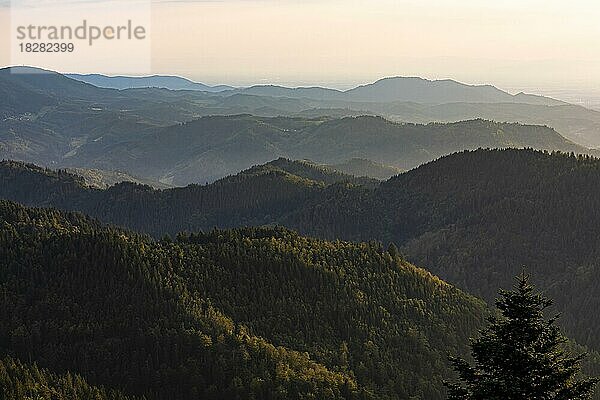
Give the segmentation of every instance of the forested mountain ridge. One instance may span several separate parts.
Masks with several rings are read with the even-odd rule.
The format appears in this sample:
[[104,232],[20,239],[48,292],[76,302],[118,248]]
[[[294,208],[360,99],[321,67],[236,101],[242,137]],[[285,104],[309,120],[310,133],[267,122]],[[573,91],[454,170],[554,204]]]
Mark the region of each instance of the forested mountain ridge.
[[264,165],[260,165],[243,172],[247,174],[266,169],[278,169],[297,176],[329,185],[339,183],[347,183],[371,187],[377,186],[380,180],[369,178],[369,173],[360,174],[361,167],[370,166],[374,169],[378,167],[376,164],[367,162],[357,166],[353,174],[346,173],[340,170],[346,166],[344,165],[339,166],[333,165],[322,165],[306,160],[291,160],[284,158],[280,158]]
[[408,170],[421,164],[454,152],[464,150],[474,150],[478,148],[522,148],[529,147],[542,150],[556,150],[580,153],[586,153],[590,151],[566,139],[550,128],[541,126],[525,125],[513,123],[501,123],[478,119],[445,124],[439,123],[430,123],[425,125],[405,123],[394,123],[380,117],[364,116],[330,120],[310,127],[305,137],[301,137],[296,149],[296,154],[307,154],[308,158],[313,160],[330,159],[345,161],[335,149],[335,145],[368,159],[381,162]]
[[38,167],[34,165],[8,161],[0,162],[0,198],[10,199],[24,204],[80,211],[108,222],[153,234],[159,237],[165,233],[175,234],[183,230],[195,231],[205,229],[270,224],[281,216],[296,210],[330,186],[338,186],[343,190],[352,187],[362,191],[377,186],[380,182],[367,178],[356,178],[307,162],[278,159],[204,186],[196,185],[165,190],[157,190],[147,186],[124,182],[103,190],[88,186],[83,178],[61,170],[55,171]]
[[89,382],[130,395],[145,395],[148,399],[229,398],[299,399],[303,398],[354,399],[443,399],[441,380],[449,375],[446,353],[463,354],[469,338],[482,323],[486,312],[483,303],[398,258],[397,253],[384,251],[379,244],[330,242],[306,238],[284,229],[247,229],[178,236],[175,241],[165,240],[158,242],[128,232],[104,226],[79,214],[28,208],[0,200],[0,291],[4,299],[0,308],[0,353],[36,362],[54,373],[76,372]]
[[562,322],[570,336],[595,349],[600,348],[600,324],[593,311],[600,306],[596,297],[589,295],[600,290],[598,278],[600,209],[598,189],[600,185],[600,160],[590,157],[545,153],[528,150],[480,150],[451,155],[390,179],[373,191],[360,194],[332,195],[285,218],[283,223],[305,232],[321,236],[360,240],[375,239],[395,242],[409,259],[462,288],[490,300],[494,298],[498,287],[506,287],[524,266],[535,276],[539,276],[540,286],[555,299],[556,309],[565,314]]
[[221,227],[268,224],[281,224],[315,236],[356,240],[379,240],[385,243],[394,242],[410,261],[423,265],[439,276],[488,300],[494,297],[498,288],[510,286],[511,280],[525,265],[539,280],[539,286],[556,300],[556,308],[566,316],[561,321],[570,336],[596,350],[600,348],[599,322],[592,310],[600,306],[596,298],[587,294],[600,290],[597,267],[600,263],[599,257],[600,197],[596,189],[600,186],[600,162],[597,158],[524,150],[480,150],[451,155],[395,177],[375,187],[369,187],[348,183],[325,184],[284,172],[257,167],[253,173],[243,173],[211,185],[160,191],[133,185],[118,185],[106,191],[83,189],[72,179],[49,178],[45,172],[0,167],[0,196],[31,205],[46,205],[87,212],[105,221],[133,228],[159,236],[184,230],[195,231]]
[[106,189],[119,183],[126,182],[130,182],[153,187],[159,189],[171,188],[172,186],[149,180],[129,175],[129,174],[119,171],[111,171],[94,169],[78,168],[66,168],[65,171],[72,174],[77,175],[82,177],[88,186],[102,189]]

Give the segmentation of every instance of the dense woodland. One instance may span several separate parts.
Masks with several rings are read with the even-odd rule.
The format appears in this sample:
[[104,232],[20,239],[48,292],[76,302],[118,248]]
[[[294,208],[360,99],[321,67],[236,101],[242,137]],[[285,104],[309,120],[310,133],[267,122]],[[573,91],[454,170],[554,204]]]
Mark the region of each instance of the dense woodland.
[[[246,398],[443,399],[442,379],[451,377],[447,354],[466,354],[469,337],[480,327],[487,312],[483,303],[400,259],[394,247],[388,251],[376,243],[330,242],[307,238],[282,228],[246,229],[182,235],[158,241],[104,225],[77,214],[41,209],[30,209],[2,200],[0,212],[0,351],[11,358],[5,362],[22,377],[13,380],[12,390],[30,387],[28,375],[35,364],[51,385],[63,387],[69,374],[78,373],[90,384],[131,396],[144,396],[149,399]],[[77,390],[90,390],[82,380]]]
[[466,290],[491,301],[499,288],[510,286],[512,278],[525,266],[556,301],[556,309],[565,314],[562,322],[568,334],[594,349],[600,349],[600,324],[592,310],[600,307],[599,298],[587,295],[600,290],[598,277],[600,228],[600,160],[591,157],[523,150],[479,150],[451,155],[393,178],[375,187],[348,181],[327,184],[315,174],[288,162],[260,166],[209,185],[158,191],[145,186],[121,184],[104,191],[89,189],[73,176],[16,163],[4,163],[0,168],[0,196],[31,205],[53,206],[82,211],[108,222],[129,227],[161,237],[165,233],[208,231],[215,226],[225,228],[250,225],[281,224],[307,234],[332,239],[340,238],[361,241],[378,240],[386,245],[393,242],[408,259]]
[[11,357],[5,356],[0,362],[0,398],[5,399],[50,400],[136,400],[136,398],[124,395],[116,390],[110,390],[89,385],[80,375],[68,373],[60,375],[50,372],[46,369],[39,368],[36,364],[28,365]]
[[600,348],[600,323],[594,311],[600,306],[600,299],[590,294],[600,291],[598,267],[600,263],[600,160],[590,157],[556,153],[551,154],[528,150],[480,150],[452,155],[393,178],[371,192],[353,190],[332,194],[285,218],[286,224],[302,231],[325,237],[337,237],[356,240],[376,239],[396,243],[411,262],[425,266],[434,273],[468,291],[491,301],[496,295],[498,288],[510,286],[513,277],[525,268],[536,277],[541,287],[556,301],[556,311],[565,313],[562,323],[570,336],[595,349]]

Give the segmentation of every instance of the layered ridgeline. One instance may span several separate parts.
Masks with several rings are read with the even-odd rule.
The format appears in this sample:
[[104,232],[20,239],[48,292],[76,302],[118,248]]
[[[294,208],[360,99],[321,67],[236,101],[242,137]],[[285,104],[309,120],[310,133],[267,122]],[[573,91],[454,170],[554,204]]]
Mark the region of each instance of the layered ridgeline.
[[202,115],[221,114],[246,112],[256,115],[269,116],[291,115],[316,117],[325,115],[333,117],[354,116],[366,114],[376,114],[398,121],[418,123],[425,123],[434,121],[449,122],[480,118],[493,120],[546,125],[552,126],[571,140],[590,147],[599,147],[600,113],[574,104],[570,104],[547,97],[521,93],[513,95],[490,85],[469,85],[451,80],[429,80],[416,77],[390,77],[345,91],[314,87],[289,88],[272,85],[257,86],[222,91],[223,87],[210,87],[180,78],[166,77],[133,78],[94,76],[90,77],[72,76],[77,79],[103,87],[133,88],[142,86],[215,91],[221,91],[222,100],[216,97],[204,102],[203,106],[213,110]]
[[478,103],[505,103],[551,105],[564,105],[564,102],[547,97],[521,93],[514,95],[499,89],[491,85],[468,85],[450,79],[442,80],[430,80],[417,77],[392,77],[381,79],[373,83],[364,85],[344,91],[319,87],[304,87],[292,88],[274,85],[258,85],[245,88],[235,88],[224,85],[212,86],[175,76],[164,76],[158,75],[141,77],[115,76],[109,76],[98,74],[69,74],[68,77],[103,88],[125,89],[140,88],[162,88],[174,90],[192,90],[212,92],[226,92],[222,95],[230,95],[231,93],[286,98],[333,100],[351,102],[410,102],[428,104],[457,103],[463,102]]
[[224,228],[242,226],[270,224],[278,218],[299,209],[309,202],[317,198],[330,186],[372,188],[380,183],[374,179],[358,178],[307,162],[279,159],[267,164],[254,167],[237,175],[225,178],[209,185],[191,185],[187,187],[164,190],[156,190],[148,186],[124,182],[103,190],[91,187],[84,178],[61,170],[55,171],[17,162],[0,162],[0,198],[10,199],[28,205],[57,207],[62,209],[80,211],[107,222],[135,229],[159,237],[166,233],[174,235],[183,230],[196,231],[200,229],[209,230],[215,227]]
[[[32,399],[39,387],[31,382],[42,381],[40,386],[91,391],[87,383],[130,396],[144,396],[148,399],[233,398],[291,399],[443,399],[442,379],[450,376],[447,354],[465,354],[469,338],[482,323],[485,312],[483,303],[400,259],[395,250],[386,251],[378,244],[331,242],[305,238],[285,229],[246,229],[177,236],[176,240],[157,241],[102,225],[83,216],[44,209],[31,209],[0,200],[0,352],[9,356],[0,365],[0,382],[8,382],[8,390],[22,390]],[[86,380],[71,377],[76,373]]]
[[365,186],[354,180],[329,184],[305,173],[303,177],[298,167],[292,174],[280,166],[266,165],[209,185],[160,191],[125,183],[103,191],[90,189],[71,176],[17,164],[5,163],[0,170],[0,196],[33,205],[48,205],[86,212],[105,221],[134,228],[158,236],[183,230],[194,231],[245,225],[282,224],[305,233],[321,237],[394,242],[410,261],[423,265],[439,276],[489,300],[495,297],[498,288],[510,286],[513,278],[525,265],[549,296],[556,300],[556,309],[564,313],[562,323],[570,336],[595,349],[600,349],[600,323],[594,311],[600,304],[600,299],[589,294],[599,292],[600,204],[600,161],[594,158],[545,153],[528,150],[480,150],[451,155],[393,178],[379,185]]
[[[391,102],[354,101],[283,97],[269,91],[267,96],[234,91],[220,93],[152,88],[117,90],[97,87],[54,73],[28,68],[0,69],[0,158],[20,160],[53,167],[70,167],[111,171],[118,170],[143,179],[178,185],[211,181],[276,158],[309,159],[326,164],[339,164],[355,158],[365,159],[402,169],[408,169],[452,152],[480,147],[529,147],[552,150],[588,152],[568,140],[591,147],[600,146],[600,113],[536,96],[513,96],[490,87],[475,88],[458,85],[468,95],[448,98],[441,95],[454,92],[444,89],[444,82],[426,83],[433,88],[421,92],[452,103],[414,103],[428,99],[398,100]],[[386,124],[375,118],[344,118],[342,117],[378,114],[394,121],[426,124],[432,121],[460,121],[480,118],[549,126],[557,130],[539,128],[535,133],[531,128],[500,124],[492,126],[472,122],[444,127],[433,125],[419,126]],[[392,80],[380,81],[368,92],[387,101],[402,81]],[[414,97],[419,90],[396,92]],[[397,156],[374,144],[395,149]],[[216,115],[224,117],[201,118]]]
[[449,153],[466,149],[520,147],[588,153],[592,151],[568,141],[551,128],[475,120],[449,124],[430,124],[426,125],[393,123],[380,117],[358,117],[338,119],[267,118],[242,115],[221,117],[206,117],[181,125],[159,128],[126,142],[121,142],[108,146],[101,140],[80,148],[68,158],[68,165],[89,165],[104,170],[117,169],[167,184],[205,183],[236,173],[253,165],[264,163],[282,156],[293,159],[309,159],[321,164],[341,164],[353,158],[362,158],[406,170]]

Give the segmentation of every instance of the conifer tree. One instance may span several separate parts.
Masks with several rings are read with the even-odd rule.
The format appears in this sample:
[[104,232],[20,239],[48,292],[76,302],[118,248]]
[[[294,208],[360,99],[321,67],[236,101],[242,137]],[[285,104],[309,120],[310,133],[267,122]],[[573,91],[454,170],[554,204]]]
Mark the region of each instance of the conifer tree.
[[557,316],[546,320],[543,313],[553,302],[538,293],[529,282],[529,278],[525,273],[518,278],[518,282],[513,291],[500,291],[501,296],[495,303],[501,315],[489,317],[490,325],[481,331],[480,337],[472,342],[471,346],[474,365],[469,364],[466,360],[458,358],[451,359],[454,368],[459,375],[460,383],[445,383],[448,389],[448,400],[571,400],[590,399],[597,379],[577,379],[583,355],[572,357],[563,350],[566,339],[556,325]]

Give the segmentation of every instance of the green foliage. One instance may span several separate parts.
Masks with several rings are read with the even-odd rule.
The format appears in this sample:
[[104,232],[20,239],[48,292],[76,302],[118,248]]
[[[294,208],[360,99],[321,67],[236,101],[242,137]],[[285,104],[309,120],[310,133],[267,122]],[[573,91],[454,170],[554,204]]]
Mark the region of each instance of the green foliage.
[[393,178],[374,189],[345,183],[327,185],[271,166],[258,167],[210,185],[158,191],[140,185],[122,184],[105,191],[87,189],[70,176],[19,164],[0,167],[0,196],[31,205],[47,205],[84,212],[107,222],[125,226],[161,237],[165,232],[174,236],[181,231],[207,231],[215,227],[226,228],[250,225],[279,224],[316,237],[362,241],[378,240],[386,244],[393,242],[407,259],[430,270],[444,279],[492,302],[499,287],[506,287],[519,272],[520,265],[527,265],[540,280],[539,284],[556,302],[556,309],[565,314],[560,323],[567,335],[597,352],[600,348],[600,323],[594,312],[600,305],[600,299],[588,294],[600,291],[600,275],[597,267],[600,263],[600,162],[595,158],[558,153],[546,153],[529,150],[479,150],[449,156]]
[[10,357],[4,357],[0,362],[0,398],[8,400],[112,400],[134,400],[134,397],[128,397],[117,391],[91,386],[80,376],[68,373],[61,375],[54,374],[45,369],[41,369],[35,364],[30,366]]
[[472,342],[472,355],[475,361],[474,367],[463,359],[453,358],[453,364],[460,377],[461,384],[448,383],[449,393],[448,399],[455,400],[547,400],[560,399],[569,400],[590,399],[597,379],[588,379],[576,380],[583,356],[571,357],[565,353],[563,346],[567,341],[555,324],[556,318],[544,319],[544,311],[551,305],[551,301],[534,291],[527,275],[521,275],[514,291],[501,291],[501,298],[495,303],[502,316],[489,318],[490,325],[480,332],[480,336]]
[[451,155],[391,179],[373,191],[328,189],[317,199],[283,217],[281,223],[304,233],[327,238],[342,238],[348,240],[379,240],[385,243],[394,242],[410,262],[424,266],[438,276],[492,302],[499,288],[509,286],[524,264],[539,280],[539,284],[555,301],[554,309],[564,315],[559,322],[568,336],[596,351],[600,348],[600,322],[594,311],[600,307],[600,299],[590,294],[600,292],[600,211],[600,162],[597,158],[559,153],[547,153],[530,150],[480,150]]
[[91,383],[149,399],[240,398],[283,399],[366,399],[443,398],[442,380],[452,375],[445,360],[448,353],[466,354],[468,339],[483,323],[484,304],[391,254],[376,243],[329,242],[303,237],[282,228],[246,229],[180,235],[161,242],[102,225],[77,214],[26,208],[0,200],[0,353],[36,363],[57,373],[77,372]]

